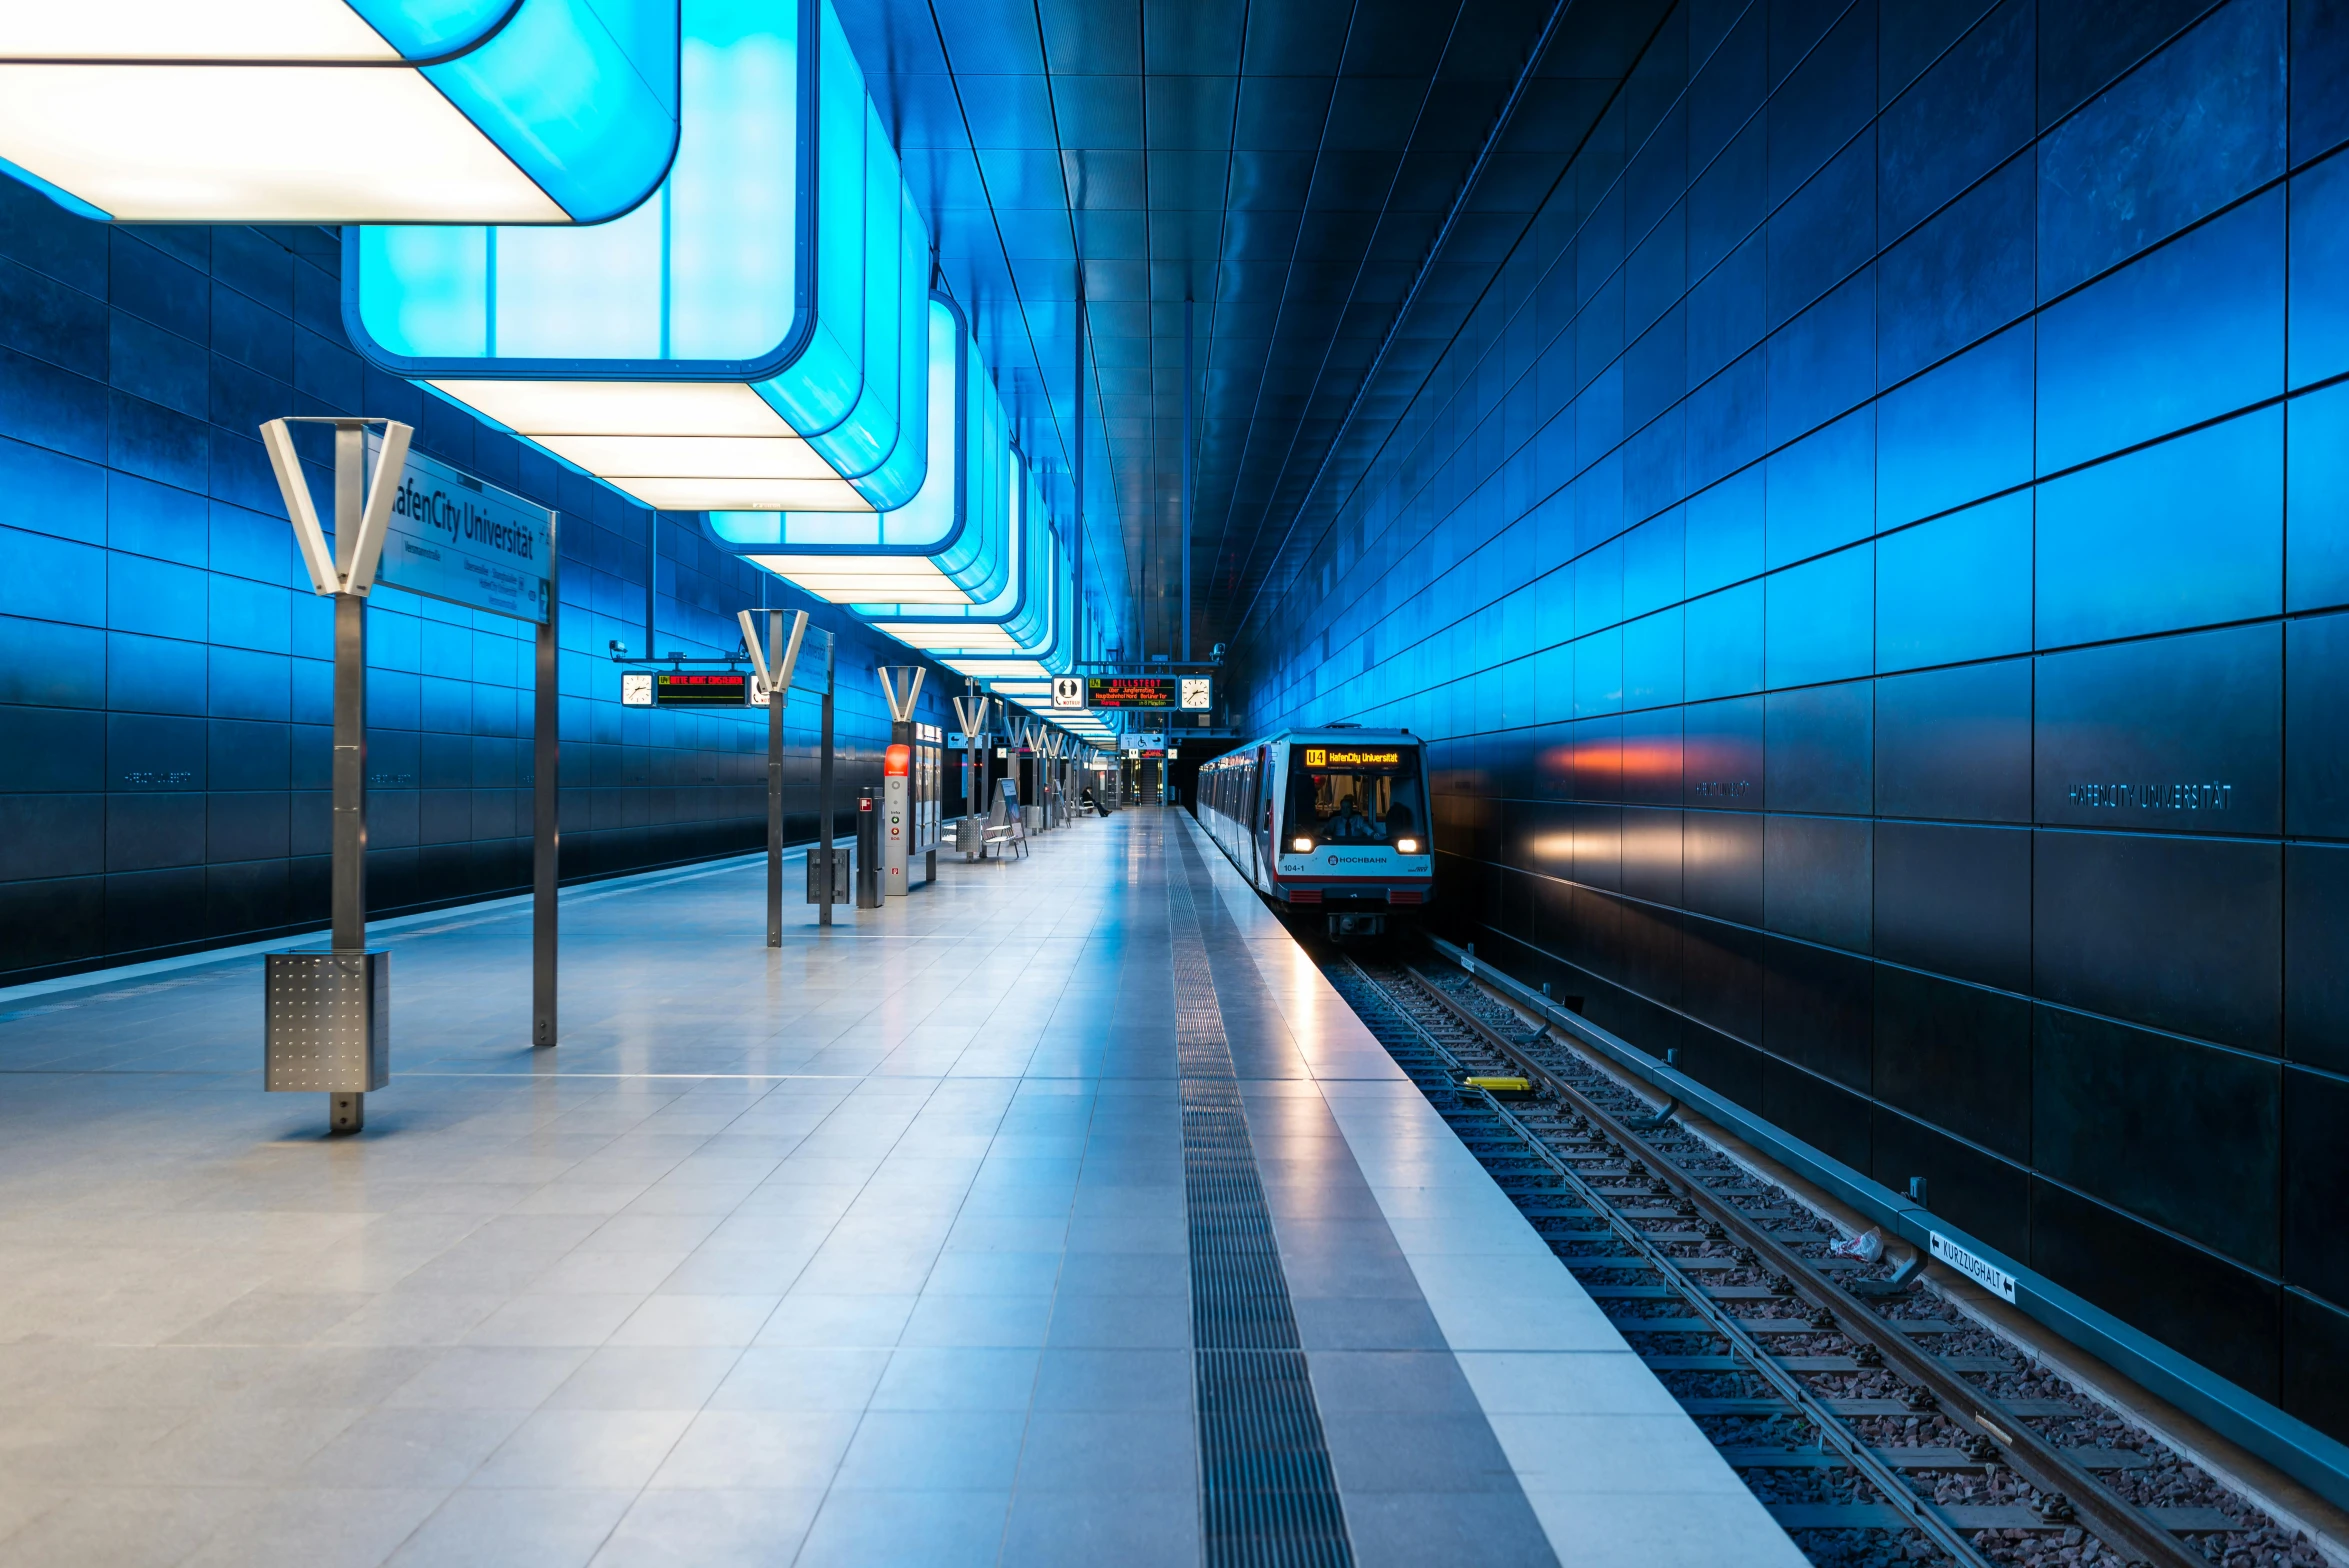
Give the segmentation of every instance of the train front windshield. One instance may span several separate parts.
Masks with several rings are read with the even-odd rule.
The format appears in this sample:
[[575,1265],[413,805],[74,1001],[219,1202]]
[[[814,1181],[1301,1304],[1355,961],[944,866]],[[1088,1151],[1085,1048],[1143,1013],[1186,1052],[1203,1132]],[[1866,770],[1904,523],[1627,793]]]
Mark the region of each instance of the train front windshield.
[[1403,853],[1426,853],[1427,819],[1421,788],[1417,747],[1293,745],[1288,810],[1283,832],[1283,849],[1301,853],[1319,844],[1392,846]]

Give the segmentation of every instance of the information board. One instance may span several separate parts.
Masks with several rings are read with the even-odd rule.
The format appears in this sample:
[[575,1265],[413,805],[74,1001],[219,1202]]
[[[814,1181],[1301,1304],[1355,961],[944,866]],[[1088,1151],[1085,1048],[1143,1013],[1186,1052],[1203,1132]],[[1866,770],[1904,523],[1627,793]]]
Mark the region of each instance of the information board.
[[1086,682],[1086,706],[1099,709],[1159,709],[1172,707],[1177,694],[1173,678],[1153,677],[1087,677]]
[[653,672],[654,705],[660,707],[741,708],[747,705],[750,676],[745,672],[704,672],[672,670]]
[[1207,677],[1086,677],[1085,706],[1103,709],[1208,711],[1212,706],[1212,679]]
[[[410,448],[394,495],[376,578],[398,589],[472,608],[542,623],[548,619],[548,589],[554,550],[552,512],[523,498]],[[382,435],[371,429],[366,437],[371,460],[380,454]]]

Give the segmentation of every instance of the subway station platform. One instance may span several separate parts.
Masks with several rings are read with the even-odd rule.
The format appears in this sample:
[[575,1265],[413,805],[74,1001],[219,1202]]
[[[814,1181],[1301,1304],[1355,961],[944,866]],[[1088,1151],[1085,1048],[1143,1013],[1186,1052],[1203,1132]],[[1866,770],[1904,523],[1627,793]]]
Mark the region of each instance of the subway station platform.
[[[795,905],[781,952],[764,949],[757,861],[581,888],[565,896],[561,1047],[528,1048],[528,906],[446,911],[380,933],[392,955],[394,1074],[357,1138],[326,1138],[323,1098],[260,1092],[261,960],[251,953],[0,993],[0,1567],[133,1565],[1162,1564],[1232,1563],[1249,1532],[1287,1542],[1297,1564],[1794,1565],[1801,1556],[1299,950],[1180,811],[1134,810],[1039,837],[1028,861],[942,864],[939,883],[823,932]],[[1277,1496],[1235,1491],[1270,1469]]]

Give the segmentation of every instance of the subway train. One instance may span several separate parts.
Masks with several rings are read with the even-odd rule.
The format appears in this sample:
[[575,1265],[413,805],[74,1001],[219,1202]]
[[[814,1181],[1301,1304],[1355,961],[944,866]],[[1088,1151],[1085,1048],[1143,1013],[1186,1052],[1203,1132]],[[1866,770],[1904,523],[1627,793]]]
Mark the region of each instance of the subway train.
[[1433,897],[1431,822],[1423,745],[1407,731],[1337,726],[1281,732],[1246,744],[1202,766],[1197,787],[1197,818],[1236,867],[1260,891],[1292,912],[1316,906],[1326,913],[1331,935],[1382,935],[1393,910],[1424,908]]

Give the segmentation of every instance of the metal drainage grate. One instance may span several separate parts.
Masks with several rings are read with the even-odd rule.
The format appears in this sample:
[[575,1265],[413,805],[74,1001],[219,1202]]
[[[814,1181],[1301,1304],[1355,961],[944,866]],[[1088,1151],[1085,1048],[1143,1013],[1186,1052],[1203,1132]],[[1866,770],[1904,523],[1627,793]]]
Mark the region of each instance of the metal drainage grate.
[[1197,854],[1176,834],[1167,859],[1191,1272],[1196,1395],[1202,1468],[1204,1560],[1210,1568],[1350,1568],[1352,1559],[1343,1512],[1247,1127],[1211,974],[1189,864]]

